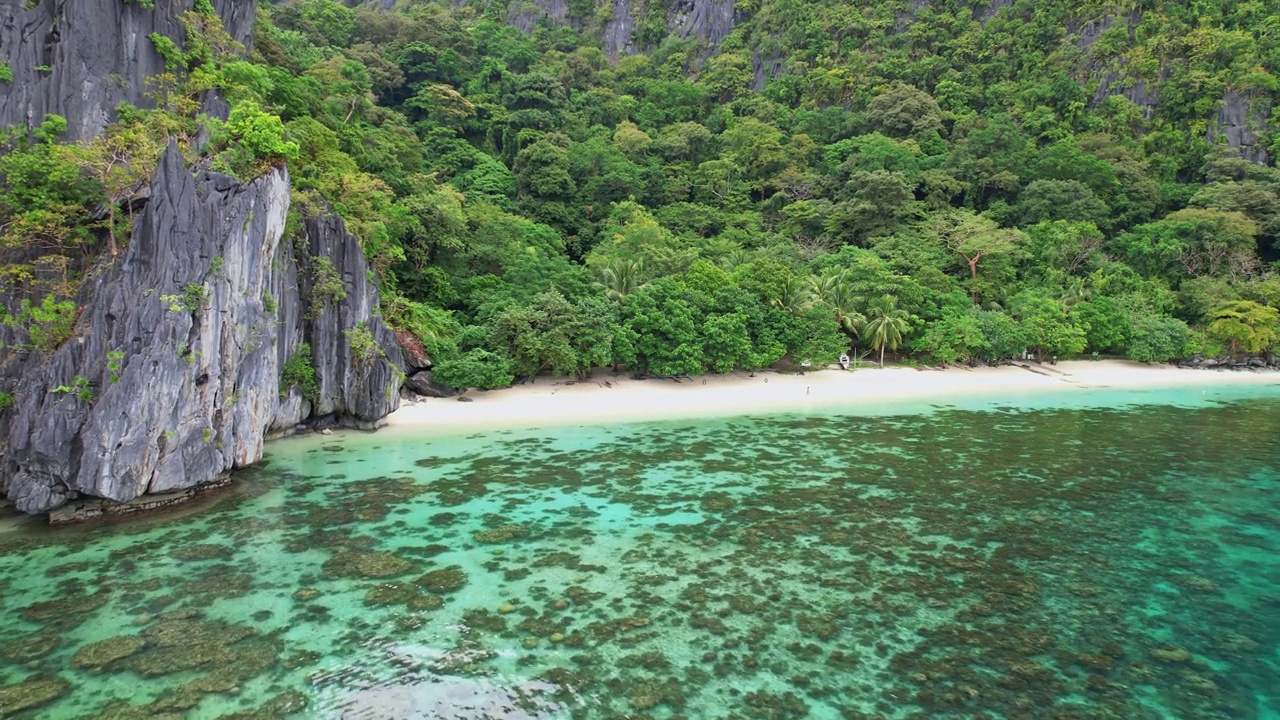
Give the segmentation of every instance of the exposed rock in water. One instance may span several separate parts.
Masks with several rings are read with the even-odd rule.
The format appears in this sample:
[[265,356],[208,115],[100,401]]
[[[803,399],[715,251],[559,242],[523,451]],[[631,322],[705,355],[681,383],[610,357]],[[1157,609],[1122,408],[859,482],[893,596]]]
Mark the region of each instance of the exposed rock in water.
[[[118,501],[211,483],[229,470],[259,461],[267,434],[287,430],[305,420],[368,428],[397,407],[401,360],[394,336],[378,318],[378,295],[358,243],[335,217],[309,219],[299,238],[284,238],[290,194],[287,172],[278,168],[247,184],[207,170],[194,177],[172,144],[161,162],[127,248],[116,261],[93,272],[76,300],[83,310],[73,338],[51,353],[31,353],[16,389],[0,483],[19,511],[42,513],[83,495]],[[298,387],[280,389],[282,368],[303,341],[311,346],[315,392],[307,399]]]
[[[0,2],[0,47],[5,48],[5,59],[13,73],[12,82],[0,83],[0,127],[15,125],[36,126],[51,112],[68,118],[66,139],[75,140],[93,137],[107,125],[117,105],[124,101],[140,107],[152,107],[148,79],[166,72],[163,61],[149,37],[153,32],[181,43],[186,33],[180,17],[194,7],[194,0],[155,0],[153,10],[138,2],[116,0],[42,0],[38,2]],[[229,35],[244,46],[250,44],[257,3],[244,0],[211,0]]]

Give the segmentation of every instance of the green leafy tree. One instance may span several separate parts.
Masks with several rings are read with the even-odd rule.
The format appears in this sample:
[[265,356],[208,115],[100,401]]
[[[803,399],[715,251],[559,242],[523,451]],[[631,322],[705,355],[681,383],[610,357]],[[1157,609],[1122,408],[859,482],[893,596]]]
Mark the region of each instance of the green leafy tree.
[[752,364],[753,346],[747,326],[746,318],[741,314],[715,314],[707,316],[702,325],[701,332],[703,339],[703,356],[707,365],[713,372],[726,373],[738,367],[747,367]]
[[234,106],[226,123],[214,131],[214,144],[224,149],[216,156],[215,165],[240,176],[253,176],[269,165],[297,159],[300,148],[297,142],[287,139],[284,124],[279,116],[265,111],[253,100],[243,100]]
[[449,387],[464,389],[472,387],[482,389],[491,389],[509,386],[514,380],[509,359],[485,349],[475,348],[462,354],[452,357],[445,357],[436,361],[433,368],[433,378]]
[[987,346],[986,337],[979,319],[972,311],[952,309],[936,321],[928,324],[925,331],[913,344],[913,350],[928,355],[944,366],[967,360],[981,353]]
[[71,161],[83,168],[104,188],[108,217],[107,234],[109,255],[114,260],[118,254],[117,213],[120,204],[147,184],[157,165],[165,146],[165,138],[156,134],[156,125],[145,121],[129,123],[114,123],[98,136],[74,146],[66,146]]
[[973,281],[978,280],[978,264],[985,259],[1014,252],[1020,248],[1026,236],[1014,229],[1002,228],[988,218],[964,211],[957,211],[938,216],[933,227],[944,244],[964,260]]
[[572,375],[584,380],[591,368],[607,364],[612,360],[612,349],[616,326],[610,305],[600,298],[572,303],[555,289],[536,295],[526,304],[512,304],[496,315],[491,324],[491,344],[511,360],[511,369],[515,374],[532,377],[548,369],[553,375]]
[[942,112],[936,100],[926,92],[906,84],[899,84],[878,95],[872,100],[867,109],[867,118],[876,130],[889,136],[904,137],[942,129]]
[[1163,362],[1180,358],[1186,355],[1191,333],[1190,328],[1183,321],[1147,310],[1140,310],[1130,314],[1131,331],[1126,352],[1128,358],[1142,362]]
[[1025,329],[1031,346],[1039,353],[1047,353],[1057,356],[1070,356],[1082,352],[1087,344],[1086,331],[1071,322],[1062,303],[1041,291],[1027,290],[1011,299],[1011,307]]
[[621,314],[621,329],[618,334],[615,348],[617,356],[624,362],[641,373],[654,373],[660,375],[683,375],[700,373],[704,367],[703,339],[700,333],[701,318],[693,305],[687,300],[685,290],[671,278],[664,278],[649,284],[631,295]]
[[1118,236],[1112,245],[1131,266],[1148,276],[1157,275],[1173,279],[1210,275],[1219,276],[1252,270],[1257,267],[1256,242],[1257,225],[1241,213],[1209,209],[1188,208],[1173,213],[1158,221],[1140,226]]
[[1280,310],[1247,300],[1241,300],[1223,304],[1210,310],[1207,331],[1209,337],[1227,345],[1231,354],[1246,353],[1255,354],[1271,348],[1280,340]]
[[1098,352],[1113,352],[1122,350],[1126,345],[1130,331],[1129,319],[1121,308],[1110,298],[1101,297],[1091,300],[1086,300],[1075,304],[1070,311],[1071,323],[1085,331],[1086,347]]
[[993,310],[974,310],[973,314],[983,333],[985,350],[991,360],[998,362],[1019,356],[1034,342],[1025,326],[1003,311]]

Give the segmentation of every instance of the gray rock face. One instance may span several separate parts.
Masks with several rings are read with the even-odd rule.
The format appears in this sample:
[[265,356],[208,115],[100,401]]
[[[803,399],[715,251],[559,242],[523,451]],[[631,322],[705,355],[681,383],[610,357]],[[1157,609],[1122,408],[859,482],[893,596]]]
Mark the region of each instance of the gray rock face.
[[[675,0],[667,3],[666,23],[669,35],[684,38],[694,37],[701,40],[706,58],[735,27],[735,0]],[[608,18],[599,29],[604,51],[611,57],[651,51],[652,47],[644,47],[636,43],[633,35],[637,22],[637,13],[645,12],[645,5],[628,0],[603,0],[611,5]],[[590,18],[570,16],[567,0],[532,0],[528,2],[513,3],[508,14],[508,22],[525,32],[531,32],[539,20],[546,19],[556,24],[569,24],[583,31],[588,28]]]
[[[347,232],[341,218],[329,215],[308,219],[296,248],[285,247],[277,263],[281,267],[276,296],[284,299],[280,309],[280,341],[278,345],[278,362],[281,367],[304,341],[311,346],[318,394],[308,405],[283,403],[269,429],[273,432],[284,431],[309,418],[326,418],[326,424],[371,429],[399,405],[398,390],[404,378],[401,350],[394,333],[381,321],[377,287],[357,239]],[[297,389],[285,388],[287,395],[301,392]]]
[[[247,184],[207,171],[193,177],[174,146],[164,156],[124,254],[87,282],[78,300],[83,309],[74,338],[47,356],[33,355],[17,387],[0,482],[18,510],[39,514],[84,494],[123,502],[141,495],[203,485],[229,470],[260,460],[266,435],[323,414],[331,423],[370,426],[398,405],[400,354],[393,337],[377,317],[377,295],[359,246],[334,217],[309,222],[304,238],[282,242],[289,205],[288,174],[281,168]],[[311,343],[319,392],[312,403],[295,387],[280,395],[281,366],[301,342]],[[307,295],[316,283],[299,270],[319,263],[331,268],[326,279],[338,278],[345,293],[333,292],[317,302]],[[352,357],[353,346],[366,354]]]
[[[0,4],[0,47],[13,74],[12,82],[0,84],[0,126],[37,125],[51,112],[68,118],[67,139],[77,140],[94,136],[106,126],[116,105],[125,102],[149,108],[147,79],[165,71],[164,64],[148,36],[153,32],[179,40],[185,37],[180,15],[193,7],[194,0],[155,0],[154,10],[126,0],[11,0]],[[247,46],[251,38],[256,4],[250,0],[212,0],[212,5],[223,21],[225,29],[234,39]]]
[[431,371],[427,370],[410,375],[405,382],[405,387],[420,396],[440,398],[449,397],[457,394],[457,390],[436,382]]
[[533,3],[513,3],[509,11],[508,22],[526,33],[531,32],[539,20],[544,17],[548,18],[556,23],[565,23],[568,19],[568,5],[567,0],[538,0]]
[[696,37],[709,47],[718,47],[721,42],[733,29],[735,24],[735,0],[678,0],[672,10],[668,24],[672,32],[682,38]]
[[1271,111],[1270,99],[1264,96],[1255,96],[1228,90],[1224,95],[1216,124],[1209,127],[1208,138],[1211,142],[1219,136],[1224,136],[1229,147],[1238,151],[1242,158],[1261,164],[1267,164],[1268,156],[1260,134],[1266,130],[1268,117]]
[[633,54],[639,51],[632,42],[635,20],[632,14],[632,5],[630,0],[603,0],[612,4],[610,18],[604,25],[602,39],[605,51],[611,58],[616,58],[621,54]]

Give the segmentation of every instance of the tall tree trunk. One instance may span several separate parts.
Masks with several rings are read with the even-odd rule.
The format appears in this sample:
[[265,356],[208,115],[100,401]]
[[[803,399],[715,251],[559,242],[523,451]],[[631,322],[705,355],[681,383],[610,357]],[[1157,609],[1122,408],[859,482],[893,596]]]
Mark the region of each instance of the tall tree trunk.
[[116,206],[115,202],[109,199],[108,204],[109,217],[108,236],[108,246],[110,258],[113,262],[116,258],[118,253],[118,248],[115,233],[115,228]]
[[884,362],[884,356],[885,344],[882,344],[880,350],[880,367],[883,368]]

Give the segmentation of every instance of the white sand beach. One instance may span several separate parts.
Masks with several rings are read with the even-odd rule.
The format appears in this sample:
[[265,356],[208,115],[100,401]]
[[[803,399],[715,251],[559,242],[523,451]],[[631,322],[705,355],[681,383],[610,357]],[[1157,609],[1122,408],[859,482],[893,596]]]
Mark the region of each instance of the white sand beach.
[[1087,389],[1151,389],[1232,384],[1280,385],[1280,371],[1224,371],[1189,369],[1119,360],[1061,361],[1057,365],[1028,363],[999,367],[927,369],[865,367],[845,372],[836,367],[803,375],[781,374],[770,371],[701,376],[688,379],[633,379],[627,374],[598,369],[588,381],[540,377],[534,382],[499,390],[466,392],[473,402],[460,402],[455,398],[429,398],[403,405],[387,419],[391,427],[413,426],[447,432],[691,418],[815,410],[899,403],[947,403],[949,399],[989,395],[1014,396]]

